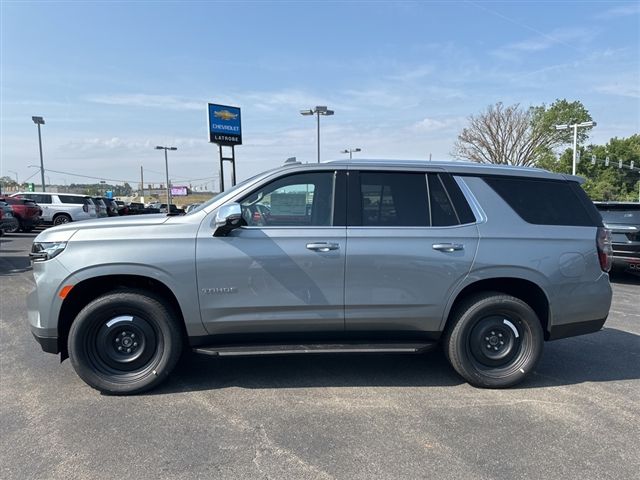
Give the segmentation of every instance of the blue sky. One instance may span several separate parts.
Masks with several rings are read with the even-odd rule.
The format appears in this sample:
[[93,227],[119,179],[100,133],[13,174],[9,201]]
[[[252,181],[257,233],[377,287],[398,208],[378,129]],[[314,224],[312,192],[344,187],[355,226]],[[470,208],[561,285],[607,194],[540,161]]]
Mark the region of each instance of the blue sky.
[[[206,136],[206,102],[236,105],[242,108],[244,144],[236,149],[239,179],[280,164],[291,155],[303,161],[315,161],[315,120],[300,115],[298,110],[324,104],[337,112],[322,122],[322,159],[340,158],[342,148],[362,148],[362,158],[422,158],[447,159],[465,118],[498,101],[528,105],[553,102],[557,97],[582,101],[598,123],[590,140],[599,143],[640,132],[640,2],[483,2],[479,1],[443,2],[14,2],[1,1],[1,173],[17,172],[21,180],[37,171],[27,165],[38,164],[37,133],[30,116],[44,115],[43,138],[46,168],[105,178],[136,180],[143,164],[147,182],[162,182],[164,163],[161,153],[152,149],[158,143],[178,146],[169,158],[173,184],[217,175],[217,152]],[[52,182],[82,182],[82,178],[48,172]]]

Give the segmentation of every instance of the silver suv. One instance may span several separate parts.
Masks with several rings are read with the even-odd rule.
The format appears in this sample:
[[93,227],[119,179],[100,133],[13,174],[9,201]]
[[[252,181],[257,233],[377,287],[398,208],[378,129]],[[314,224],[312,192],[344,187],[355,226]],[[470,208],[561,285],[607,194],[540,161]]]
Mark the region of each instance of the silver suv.
[[35,239],[31,253],[36,289],[28,295],[30,329],[45,351],[69,357],[80,378],[102,392],[121,394],[141,392],[159,384],[174,368],[184,346],[209,355],[237,355],[334,352],[424,352],[441,342],[452,367],[473,386],[502,388],[516,384],[534,369],[541,355],[543,341],[600,331],[607,317],[611,300],[609,277],[612,244],[599,214],[581,188],[579,178],[530,169],[457,163],[365,161],[286,166],[254,176],[183,216],[148,215],[105,219],[61,226],[43,232]]
[[26,198],[35,201],[42,209],[42,221],[56,226],[71,222],[96,218],[96,208],[92,200],[89,196],[85,195],[66,193],[40,192],[19,192],[12,195],[14,197]]

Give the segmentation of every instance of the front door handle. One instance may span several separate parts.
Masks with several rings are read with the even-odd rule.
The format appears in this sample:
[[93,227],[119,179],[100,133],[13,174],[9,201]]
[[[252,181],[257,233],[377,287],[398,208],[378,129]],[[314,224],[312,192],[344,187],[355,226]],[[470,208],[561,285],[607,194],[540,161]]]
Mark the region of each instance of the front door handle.
[[306,248],[310,250],[322,252],[327,252],[331,250],[335,250],[339,249],[339,244],[330,242],[315,242],[306,244]]
[[446,252],[450,252],[463,250],[464,249],[464,245],[463,244],[455,243],[443,243],[441,244],[433,244],[432,247],[435,250]]

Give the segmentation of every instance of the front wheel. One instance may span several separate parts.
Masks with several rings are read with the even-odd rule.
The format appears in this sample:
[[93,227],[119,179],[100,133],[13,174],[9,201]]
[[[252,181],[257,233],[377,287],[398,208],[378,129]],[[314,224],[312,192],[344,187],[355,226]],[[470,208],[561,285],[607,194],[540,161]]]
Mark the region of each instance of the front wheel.
[[445,353],[454,369],[471,385],[488,388],[502,388],[514,385],[523,380],[536,366],[541,356],[543,343],[543,334],[539,318],[530,306],[518,298],[508,295],[494,292],[476,295],[463,302],[455,311],[444,338]]
[[160,300],[143,292],[116,291],[97,298],[84,307],[71,326],[68,341],[69,358],[77,374],[90,386],[104,393],[113,394],[135,394],[154,388],[166,378],[176,365],[182,350],[182,334],[172,310]]

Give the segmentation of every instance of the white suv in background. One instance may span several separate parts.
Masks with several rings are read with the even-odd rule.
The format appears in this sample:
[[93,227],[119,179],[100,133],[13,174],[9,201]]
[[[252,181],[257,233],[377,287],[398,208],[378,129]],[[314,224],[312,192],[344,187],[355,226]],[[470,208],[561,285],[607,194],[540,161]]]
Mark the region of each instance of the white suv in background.
[[44,223],[50,223],[54,225],[59,225],[75,221],[97,218],[96,208],[90,196],[68,193],[40,192],[19,192],[12,195],[14,197],[19,197],[29,199],[35,201],[42,209],[42,218]]

